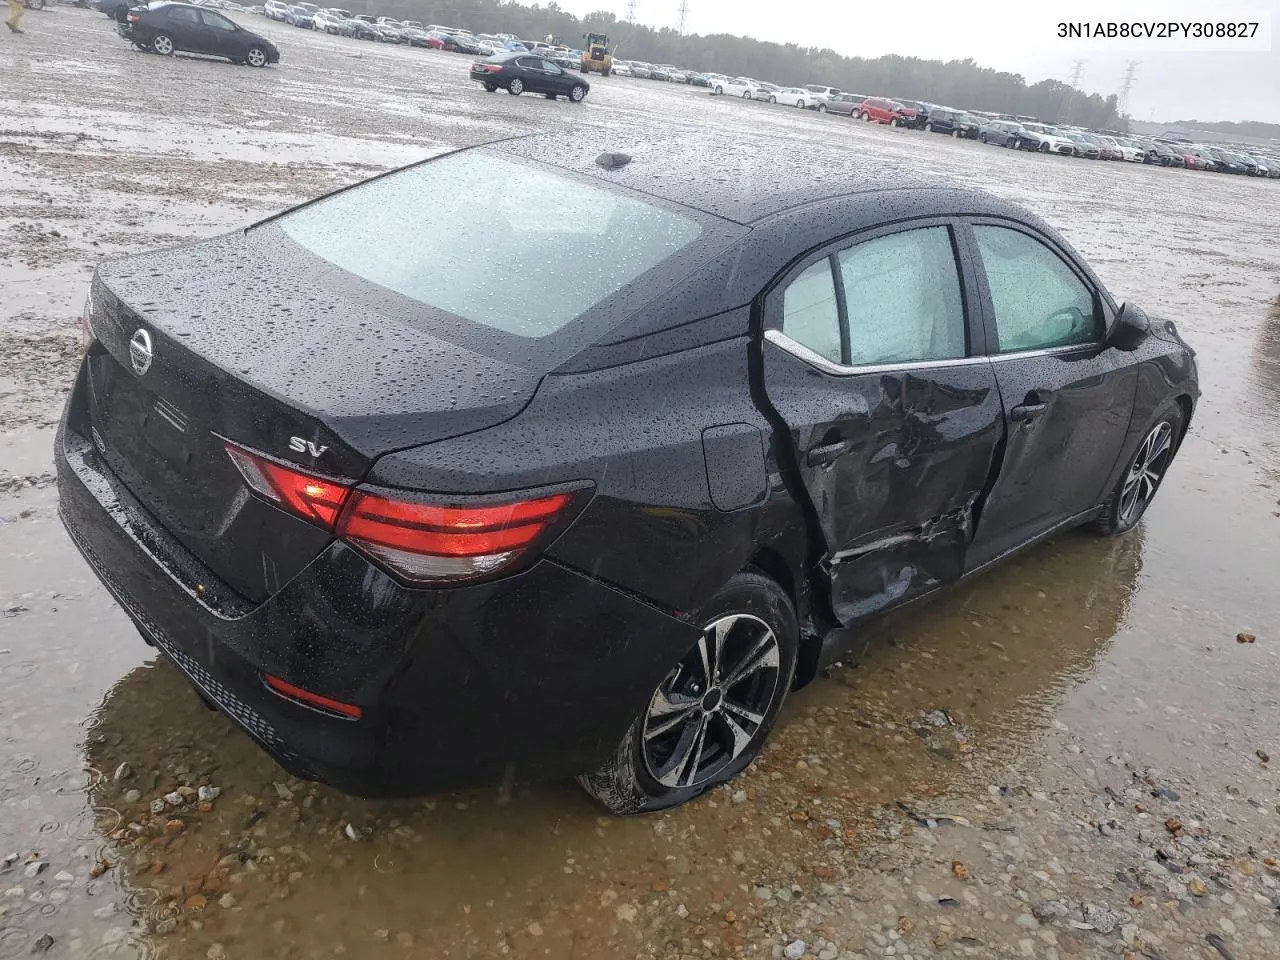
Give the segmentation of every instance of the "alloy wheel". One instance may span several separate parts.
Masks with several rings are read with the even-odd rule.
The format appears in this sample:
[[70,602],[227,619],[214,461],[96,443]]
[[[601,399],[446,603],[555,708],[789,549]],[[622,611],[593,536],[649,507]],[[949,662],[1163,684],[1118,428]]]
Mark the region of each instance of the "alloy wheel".
[[732,614],[718,618],[706,627],[696,646],[665,678],[653,695],[643,721],[643,758],[650,775],[662,785],[673,788],[693,788],[708,782],[743,754],[761,729],[780,691],[781,659],[777,637],[765,621],[750,614]]
[[1172,458],[1173,452],[1173,428],[1167,420],[1162,420],[1148,434],[1133,460],[1121,491],[1117,520],[1122,524],[1127,525],[1140,516],[1152,499]]
[[171,39],[167,35],[161,34],[155,37],[152,42],[152,48],[157,54],[164,55],[171,55],[174,51],[174,45]]
[[512,95],[519,95],[523,92],[524,86],[523,82],[518,77],[511,80],[508,87],[508,92]]
[[251,47],[247,53],[246,61],[249,65],[256,68],[265,66],[267,59],[265,52],[260,47]]

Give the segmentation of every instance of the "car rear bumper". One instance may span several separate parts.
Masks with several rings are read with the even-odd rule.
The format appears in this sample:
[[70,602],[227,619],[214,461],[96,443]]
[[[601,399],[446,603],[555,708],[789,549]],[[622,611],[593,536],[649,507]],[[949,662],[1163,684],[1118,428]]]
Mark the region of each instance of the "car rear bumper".
[[[196,687],[292,773],[362,795],[410,794],[505,778],[532,780],[572,775],[593,769],[609,754],[669,668],[698,639],[697,627],[655,606],[555,561],[544,559],[520,574],[484,584],[433,591],[406,588],[338,540],[271,598],[257,607],[242,601],[164,530],[108,469],[82,422],[83,374],[57,435],[55,454],[62,521],[76,546],[146,639],[165,653]],[[268,674],[325,697],[361,708],[359,720],[308,707],[274,693],[263,681]]]

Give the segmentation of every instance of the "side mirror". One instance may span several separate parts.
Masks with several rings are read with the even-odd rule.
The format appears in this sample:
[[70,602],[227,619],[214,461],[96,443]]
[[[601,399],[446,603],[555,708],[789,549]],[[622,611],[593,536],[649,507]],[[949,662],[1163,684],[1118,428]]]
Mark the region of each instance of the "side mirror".
[[1116,315],[1106,336],[1107,345],[1126,352],[1135,350],[1144,343],[1151,333],[1150,321],[1144,311],[1138,307],[1126,302]]

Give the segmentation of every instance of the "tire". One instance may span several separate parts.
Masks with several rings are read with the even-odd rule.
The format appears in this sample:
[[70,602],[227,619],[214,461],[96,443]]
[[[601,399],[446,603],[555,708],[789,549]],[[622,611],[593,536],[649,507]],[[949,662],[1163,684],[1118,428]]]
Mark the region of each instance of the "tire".
[[576,84],[570,89],[569,98],[573,103],[581,103],[587,93],[586,87],[581,84]]
[[483,86],[486,91],[491,93],[496,91],[497,87],[496,84],[490,83],[485,83]]
[[890,121],[890,126],[897,129],[901,124],[899,118],[893,117]]
[[524,90],[524,85],[522,80],[518,77],[512,79],[507,86],[507,92],[513,96],[519,96]]
[[1022,150],[1022,141],[1018,138],[1014,138],[1011,142],[1012,148],[1016,150]]
[[267,53],[264,48],[259,45],[252,45],[246,52],[244,62],[252,67],[259,68],[263,68],[267,65],[268,59]]
[[980,142],[984,144],[988,143],[988,139],[986,134],[979,134],[979,138]]
[[961,138],[961,131],[957,129],[952,131],[951,136],[957,139]]
[[557,99],[556,94],[552,93],[547,93],[543,95],[548,99],[553,101]]
[[[759,753],[791,686],[798,652],[798,624],[790,599],[777,583],[756,571],[744,571],[731,578],[700,612],[705,634],[662,680],[610,756],[596,771],[578,778],[582,788],[614,814],[626,815],[655,811],[679,805],[736,776]],[[716,682],[721,673],[752,666],[738,682]],[[708,733],[717,743],[705,747]]]
[[175,48],[172,40],[167,34],[159,33],[152,38],[149,45],[153,52],[160,55],[168,56],[173,54]]
[[926,122],[924,129],[927,132],[933,132],[933,127],[931,123]]
[[827,108],[824,103],[819,103],[816,108],[818,113],[827,113]]
[[1047,142],[1040,144],[1038,150],[1042,153],[1049,153],[1051,148]]
[[859,115],[859,119],[865,122],[869,122],[871,118],[867,112],[861,112]]
[[714,89],[714,95],[723,95],[723,87],[718,85]]
[[743,91],[742,98],[747,100],[753,99],[750,89]]
[[1107,535],[1119,535],[1128,532],[1139,522],[1157,492],[1167,470],[1180,445],[1185,418],[1181,407],[1175,402],[1165,407],[1147,430],[1133,455],[1129,460],[1115,487],[1103,505],[1103,513],[1089,525],[1094,531]]

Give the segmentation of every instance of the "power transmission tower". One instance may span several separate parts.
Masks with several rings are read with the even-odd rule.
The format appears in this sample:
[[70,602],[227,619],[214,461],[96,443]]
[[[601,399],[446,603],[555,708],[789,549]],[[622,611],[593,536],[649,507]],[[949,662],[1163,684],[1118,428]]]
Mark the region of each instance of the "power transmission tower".
[[1128,116],[1129,96],[1135,80],[1137,69],[1140,65],[1140,61],[1131,60],[1126,62],[1126,72],[1122,78],[1118,97],[1117,112],[1120,116]]
[[1073,67],[1069,83],[1072,88],[1078,89],[1083,76],[1085,66],[1088,61],[1081,59],[1073,60]]
[[677,30],[682,36],[685,32],[689,5],[688,0],[680,0],[678,8],[678,19]]
[[626,22],[631,23],[635,23],[636,13],[636,0],[627,0],[625,18]]
[[1073,63],[1072,69],[1068,83],[1069,89],[1064,92],[1064,101],[1060,109],[1060,113],[1068,122],[1074,119],[1076,103],[1078,98],[1079,88],[1087,61],[1083,59],[1075,59]]

